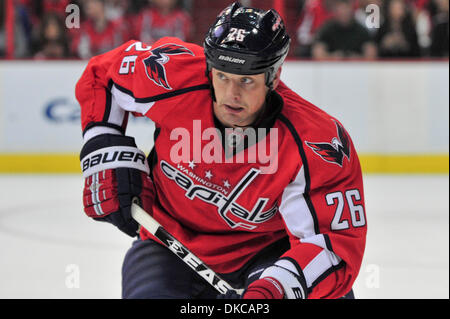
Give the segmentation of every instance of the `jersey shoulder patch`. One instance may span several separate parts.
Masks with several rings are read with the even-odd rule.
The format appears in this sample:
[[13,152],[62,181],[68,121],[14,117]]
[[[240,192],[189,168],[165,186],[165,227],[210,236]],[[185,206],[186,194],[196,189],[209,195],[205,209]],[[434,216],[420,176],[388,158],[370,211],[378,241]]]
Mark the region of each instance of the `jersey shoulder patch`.
[[332,137],[331,141],[319,141],[313,142],[309,141],[305,141],[306,145],[312,149],[314,153],[321,157],[324,161],[335,164],[342,167],[344,159],[345,157],[349,162],[350,158],[350,139],[347,133],[341,124],[334,120],[333,121],[336,126],[336,135]]
[[169,62],[171,58],[171,56],[176,55],[186,54],[194,56],[194,53],[183,45],[172,43],[167,43],[151,49],[150,53],[151,53],[148,57],[142,60],[145,66],[145,70],[147,77],[157,85],[162,87],[167,90],[171,90],[173,89],[170,85],[167,78],[167,74],[165,64]]

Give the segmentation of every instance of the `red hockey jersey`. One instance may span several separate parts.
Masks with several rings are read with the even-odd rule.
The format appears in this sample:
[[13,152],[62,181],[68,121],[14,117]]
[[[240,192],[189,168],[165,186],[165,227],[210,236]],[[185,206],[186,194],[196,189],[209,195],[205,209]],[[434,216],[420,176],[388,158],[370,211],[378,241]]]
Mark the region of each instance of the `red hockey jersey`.
[[[239,158],[239,152],[231,156],[219,152],[221,140],[215,127],[209,83],[205,74],[206,64],[202,47],[172,38],[162,38],[151,46],[133,40],[114,50],[91,59],[76,87],[76,96],[81,106],[82,124],[86,139],[98,134],[116,131],[125,132],[129,112],[146,116],[154,121],[156,126],[152,173],[156,191],[156,199],[153,205],[153,217],[217,273],[230,273],[241,267],[263,248],[289,234],[291,247],[283,256],[295,260],[302,270],[309,290],[309,298],[339,298],[349,291],[359,271],[365,247],[366,229],[362,175],[358,157],[351,139],[339,121],[305,100],[281,83],[276,90],[284,103],[268,135],[247,148],[248,154],[270,154],[252,160]],[[143,229],[140,236],[144,239],[152,237]]]

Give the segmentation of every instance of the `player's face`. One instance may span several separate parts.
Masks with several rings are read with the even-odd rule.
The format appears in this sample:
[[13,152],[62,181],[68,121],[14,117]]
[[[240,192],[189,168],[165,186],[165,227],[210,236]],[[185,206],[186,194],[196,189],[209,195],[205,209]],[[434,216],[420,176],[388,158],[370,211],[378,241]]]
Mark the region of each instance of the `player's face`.
[[243,127],[251,125],[262,111],[266,96],[269,88],[265,85],[265,74],[249,75],[238,75],[217,70],[212,68],[212,79],[216,100],[213,106],[215,115],[220,122],[227,127]]

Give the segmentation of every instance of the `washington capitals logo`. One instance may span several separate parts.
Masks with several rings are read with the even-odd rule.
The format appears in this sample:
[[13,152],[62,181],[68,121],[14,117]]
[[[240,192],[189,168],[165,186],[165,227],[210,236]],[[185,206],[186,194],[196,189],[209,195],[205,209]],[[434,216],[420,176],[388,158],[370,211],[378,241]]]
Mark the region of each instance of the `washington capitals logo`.
[[336,164],[342,167],[344,157],[347,157],[348,160],[350,160],[350,140],[347,134],[342,126],[338,122],[334,121],[336,125],[338,137],[332,137],[331,143],[321,142],[305,142],[312,150],[324,160],[328,162]]
[[147,58],[143,60],[145,67],[146,73],[149,79],[159,86],[161,86],[168,90],[172,90],[168,82],[164,65],[170,60],[169,56],[172,55],[187,54],[194,55],[192,51],[183,46],[175,44],[165,44],[156,48],[151,51],[151,55]]

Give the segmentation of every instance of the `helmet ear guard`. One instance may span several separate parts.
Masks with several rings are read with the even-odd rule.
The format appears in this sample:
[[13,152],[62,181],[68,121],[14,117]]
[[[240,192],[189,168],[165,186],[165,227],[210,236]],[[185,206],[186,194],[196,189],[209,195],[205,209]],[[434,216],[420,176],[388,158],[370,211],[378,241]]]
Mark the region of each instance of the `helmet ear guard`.
[[207,34],[204,43],[204,49],[207,63],[206,72],[207,77],[210,78],[210,72],[213,67],[224,72],[246,75],[265,74],[266,86],[273,90],[273,82],[280,67],[288,54],[290,41],[283,22],[279,14],[273,9],[266,11],[258,9],[244,7],[236,1],[221,12]]

